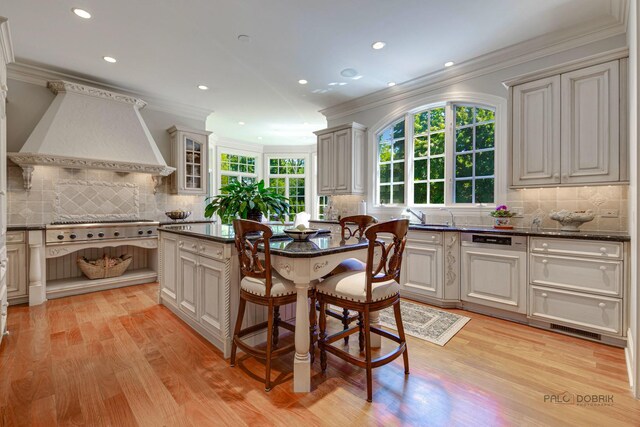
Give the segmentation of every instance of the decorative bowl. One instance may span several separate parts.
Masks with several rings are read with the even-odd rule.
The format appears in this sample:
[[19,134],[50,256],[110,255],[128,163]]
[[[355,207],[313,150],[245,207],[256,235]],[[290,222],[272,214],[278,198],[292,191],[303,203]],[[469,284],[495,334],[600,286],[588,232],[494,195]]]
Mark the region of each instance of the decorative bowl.
[[190,216],[192,212],[188,211],[178,210],[173,210],[175,211],[165,212],[166,216],[173,220],[183,220]]
[[302,230],[296,228],[292,229],[287,229],[283,230],[286,235],[296,241],[306,241],[318,233],[319,229],[308,228]]
[[584,223],[591,221],[596,217],[592,210],[582,211],[573,211],[561,210],[559,211],[550,213],[549,217],[554,220],[559,222],[561,225],[561,231],[567,231],[578,232],[580,226]]

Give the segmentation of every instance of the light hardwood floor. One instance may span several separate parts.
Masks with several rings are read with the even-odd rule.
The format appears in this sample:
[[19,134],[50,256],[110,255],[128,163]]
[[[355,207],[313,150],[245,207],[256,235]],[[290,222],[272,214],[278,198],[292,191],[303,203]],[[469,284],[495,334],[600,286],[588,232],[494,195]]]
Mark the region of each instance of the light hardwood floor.
[[[640,402],[633,399],[629,390],[623,350],[466,312],[473,319],[443,348],[408,336],[411,375],[404,377],[401,358],[374,371],[374,403],[366,403],[365,372],[329,356],[329,368],[324,376],[319,371],[319,357],[313,367],[311,394],[292,394],[291,354],[274,363],[273,378],[277,384],[269,394],[263,391],[264,364],[247,358],[231,369],[218,350],[203,340],[156,301],[157,285],[149,284],[50,301],[39,307],[18,306],[9,308],[9,334],[0,347],[0,425],[191,426],[226,425],[334,425],[430,425],[434,426],[569,425],[640,425]],[[586,406],[546,403],[543,396],[565,392],[583,395],[613,395],[612,406]]]

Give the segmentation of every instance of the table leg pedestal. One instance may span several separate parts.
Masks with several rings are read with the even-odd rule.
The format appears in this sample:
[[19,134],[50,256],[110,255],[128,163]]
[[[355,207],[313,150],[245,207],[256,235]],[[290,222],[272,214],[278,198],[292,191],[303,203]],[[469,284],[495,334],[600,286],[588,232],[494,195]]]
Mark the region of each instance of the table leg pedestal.
[[[379,312],[370,312],[370,325],[378,328],[382,328],[380,321],[380,316]],[[381,348],[381,336],[375,333],[371,333],[371,348]]]
[[293,392],[310,392],[311,368],[309,349],[310,345],[309,327],[310,329],[309,318],[308,295],[309,283],[296,283],[297,298],[296,303],[295,345],[295,354],[293,372]]

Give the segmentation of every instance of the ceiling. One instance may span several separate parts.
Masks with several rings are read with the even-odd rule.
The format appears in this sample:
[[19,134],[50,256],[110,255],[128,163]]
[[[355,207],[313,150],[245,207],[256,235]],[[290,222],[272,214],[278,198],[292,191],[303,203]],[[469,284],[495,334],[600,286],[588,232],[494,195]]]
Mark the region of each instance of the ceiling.
[[[37,64],[185,104],[214,110],[209,122],[215,134],[220,137],[255,143],[276,144],[308,144],[315,140],[311,132],[325,127],[326,123],[319,110],[387,87],[387,82],[401,83],[441,69],[446,61],[461,62],[498,49],[548,33],[587,23],[610,14],[610,0],[438,0],[327,0],[315,1],[285,0],[191,0],[187,1],[127,0],[2,0],[0,15],[9,19],[16,58],[20,62]],[[72,7],[81,7],[92,14],[91,20],[80,19],[71,12]],[[356,80],[339,75],[344,68],[354,68],[362,78]],[[370,45],[378,40],[386,41],[386,48],[373,50]],[[105,63],[103,56],[116,57],[116,64]],[[238,35],[249,35],[250,42],[239,42]],[[207,92],[196,88],[201,84],[208,86]],[[299,79],[307,79],[308,85],[297,84]]]

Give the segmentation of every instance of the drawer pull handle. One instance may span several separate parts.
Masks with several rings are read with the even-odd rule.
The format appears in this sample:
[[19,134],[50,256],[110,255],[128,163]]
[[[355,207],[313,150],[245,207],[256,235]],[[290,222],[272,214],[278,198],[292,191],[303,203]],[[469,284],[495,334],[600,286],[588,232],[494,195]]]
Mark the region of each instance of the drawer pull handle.
[[548,260],[547,259],[543,259],[542,262],[543,264],[547,264],[548,262]]
[[608,250],[604,247],[601,247],[600,250],[602,253],[606,253],[607,251]]
[[607,305],[603,302],[602,302],[597,305],[601,308],[605,308],[606,306]]
[[603,271],[604,271],[608,268],[607,267],[603,265],[604,266],[600,266],[599,269]]
[[542,246],[543,248],[547,248],[548,247],[548,243],[543,243]]
[[548,296],[548,294],[547,293],[543,293],[540,295],[544,298],[547,298]]
[[191,248],[192,246],[192,249],[197,249],[197,245],[196,244],[192,244]]

